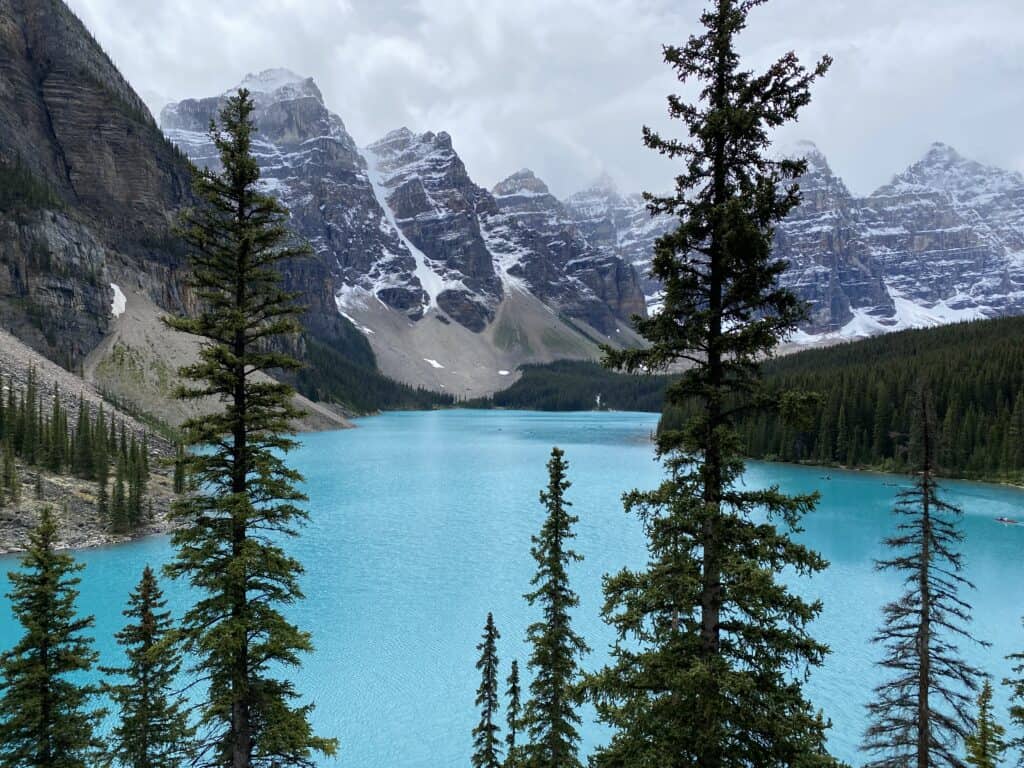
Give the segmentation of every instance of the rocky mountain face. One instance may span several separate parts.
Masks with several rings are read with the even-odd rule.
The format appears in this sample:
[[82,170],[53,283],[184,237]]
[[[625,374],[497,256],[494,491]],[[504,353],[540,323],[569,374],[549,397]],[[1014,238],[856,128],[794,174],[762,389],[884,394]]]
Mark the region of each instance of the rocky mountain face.
[[[608,335],[614,333],[618,323],[646,313],[645,300],[637,271],[628,264],[623,256],[591,245],[578,228],[563,204],[552,195],[545,184],[527,168],[498,183],[492,190],[497,206],[497,213],[485,218],[485,226],[496,251],[507,255],[503,263],[506,274],[523,281],[533,293],[556,305],[570,316]],[[508,242],[511,246],[502,248],[501,240]]]
[[143,104],[77,18],[58,0],[0,0],[0,185],[5,187],[4,205],[0,210],[0,323],[52,359],[73,367],[97,344],[109,328],[114,293],[111,282],[131,280],[165,306],[181,307],[184,301],[176,275],[182,254],[171,243],[168,224],[189,194],[188,163],[164,137]]
[[[645,311],[644,295],[635,270],[621,255],[589,246],[565,209],[531,173],[518,174],[489,191],[474,182],[446,132],[416,134],[403,127],[360,149],[338,116],[328,110],[314,81],[282,69],[248,76],[240,85],[253,93],[258,137],[257,154],[265,187],[290,207],[295,230],[313,245],[316,265],[295,276],[294,288],[308,294],[313,284],[317,294],[303,296],[314,315],[352,319],[382,359],[399,361],[388,373],[411,383],[442,386],[437,372],[448,367],[435,358],[457,342],[466,359],[453,362],[464,368],[487,367],[513,368],[521,362],[593,354],[595,341],[620,342],[629,337],[629,317]],[[226,95],[169,104],[160,115],[165,135],[198,164],[210,166],[217,160],[207,131]],[[409,328],[420,329],[416,344],[424,347],[420,358],[431,370],[408,369],[414,353]],[[509,345],[508,327],[533,328],[534,342]],[[516,313],[544,311],[543,322],[519,322]],[[525,294],[530,301],[512,300],[512,294]],[[467,342],[464,332],[481,336]],[[381,307],[393,315],[380,317]],[[578,338],[567,344],[566,333]]]
[[[1024,312],[1024,176],[965,159],[945,144],[932,145],[922,159],[867,197],[853,196],[814,144],[802,143],[792,153],[807,158],[808,170],[799,181],[803,202],[776,229],[776,255],[790,263],[782,281],[809,304],[809,318],[793,339],[799,344],[841,339],[968,319]],[[654,240],[671,226],[671,220],[648,217],[639,198],[621,195],[606,178],[566,200],[566,208],[589,241],[627,258],[643,276],[649,305],[657,304],[659,286],[646,277]]]
[[660,287],[649,276],[654,241],[673,227],[673,221],[665,217],[652,217],[648,212],[646,202],[640,194],[621,194],[611,177],[603,175],[587,188],[570,196],[565,203],[567,213],[582,235],[595,248],[606,255],[619,256],[636,268],[649,306],[657,306]]

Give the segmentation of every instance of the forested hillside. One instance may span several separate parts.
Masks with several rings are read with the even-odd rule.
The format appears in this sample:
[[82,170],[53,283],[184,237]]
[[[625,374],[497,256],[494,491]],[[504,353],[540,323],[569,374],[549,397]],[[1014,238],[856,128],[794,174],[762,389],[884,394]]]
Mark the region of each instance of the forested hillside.
[[[775,359],[764,367],[768,387],[779,391],[798,390],[817,393],[818,399],[802,424],[787,423],[777,412],[740,420],[740,430],[750,456],[755,458],[872,468],[898,472],[908,469],[906,452],[911,420],[910,412],[916,389],[923,382],[931,389],[940,431],[939,463],[943,474],[967,478],[1024,481],[1024,318],[1018,317],[974,322],[923,330],[913,330]],[[663,427],[678,425],[685,414],[677,408],[664,416]]]
[[616,410],[658,412],[662,410],[665,390],[672,380],[670,376],[651,376],[629,375],[609,371],[596,363],[579,361],[561,361],[543,365],[526,365],[521,368],[522,376],[514,385],[487,398],[466,403],[466,407],[492,407],[527,410],[559,411]]

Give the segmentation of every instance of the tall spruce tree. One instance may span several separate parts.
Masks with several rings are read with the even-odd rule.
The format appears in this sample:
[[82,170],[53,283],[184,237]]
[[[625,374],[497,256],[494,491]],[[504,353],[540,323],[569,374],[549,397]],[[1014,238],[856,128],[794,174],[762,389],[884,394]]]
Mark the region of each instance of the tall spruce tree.
[[514,659],[511,664],[510,672],[506,682],[507,686],[506,691],[507,702],[506,711],[506,721],[507,731],[505,739],[506,749],[505,768],[517,768],[521,763],[519,756],[520,747],[517,743],[517,737],[520,729],[521,707],[521,689],[518,660]]
[[227,402],[225,410],[188,421],[183,427],[188,445],[205,448],[189,455],[186,467],[197,491],[177,501],[173,514],[182,524],[172,537],[177,553],[167,570],[173,577],[186,578],[202,596],[183,617],[185,645],[197,658],[194,671],[210,682],[201,713],[201,765],[236,767],[313,764],[314,753],[333,754],[336,742],[314,735],[309,720],[312,705],[297,703],[298,692],[281,670],[301,664],[300,656],[312,649],[311,636],[288,621],[280,610],[303,598],[298,581],[303,566],[280,546],[307,518],[298,504],[305,498],[295,486],[302,477],[285,463],[283,455],[296,445],[290,437],[290,423],[297,415],[290,386],[258,377],[261,372],[295,370],[297,361],[271,347],[298,329],[295,296],[280,289],[279,264],[306,254],[308,249],[291,245],[286,209],[258,189],[259,168],[252,154],[254,104],[247,90],[227,98],[217,126],[211,126],[211,137],[220,155],[221,172],[197,171],[194,187],[203,204],[185,216],[182,235],[191,249],[192,284],[202,309],[196,318],[168,318],[169,326],[204,339],[199,361],[181,372],[196,385],[182,389],[182,398],[215,396]]
[[570,486],[564,452],[555,447],[547,465],[549,477],[548,487],[540,493],[540,501],[548,511],[539,533],[532,538],[531,553],[537,564],[537,571],[532,580],[535,589],[525,596],[530,605],[540,605],[543,618],[529,626],[527,634],[532,650],[528,663],[533,675],[529,689],[530,695],[524,705],[521,724],[529,739],[522,749],[523,764],[536,768],[576,768],[581,765],[578,754],[580,716],[576,710],[578,696],[577,689],[581,676],[579,660],[589,650],[581,637],[573,630],[570,612],[580,602],[569,584],[568,565],[583,558],[569,546],[575,535],[572,528],[579,518],[569,513],[570,502],[565,499],[565,492]]
[[182,663],[171,616],[154,572],[146,566],[123,614],[130,621],[115,637],[127,656],[127,666],[104,669],[105,674],[123,677],[126,682],[106,686],[120,715],[112,733],[110,755],[124,768],[177,768],[188,763],[193,732],[189,725],[184,703],[175,690],[175,682]]
[[789,536],[816,501],[815,495],[787,496],[775,489],[745,490],[738,483],[745,467],[735,427],[736,416],[775,406],[794,413],[802,399],[792,392],[777,398],[764,397],[760,364],[795,327],[805,308],[778,281],[786,265],[772,256],[773,228],[800,201],[795,179],[806,169],[803,160],[768,160],[771,130],[793,120],[810,99],[810,85],[830,67],[828,56],[808,72],[790,52],[759,74],[742,69],[735,43],[751,12],[765,0],[713,0],[700,16],[704,29],[681,46],[664,46],[664,58],[682,83],[696,85],[698,96],[691,104],[674,95],[668,98],[669,116],[684,123],[687,139],[665,138],[645,127],[646,146],[681,163],[674,195],[647,197],[651,213],[678,217],[678,227],[656,241],[651,273],[664,287],[664,309],[636,326],[648,343],[644,349],[606,352],[606,363],[616,369],[654,371],[685,362],[687,367],[665,396],[668,406],[694,405],[692,418],[680,428],[660,432],[657,449],[668,475],[658,490],[628,495],[627,508],[642,517],[648,535],[649,561],[645,570],[621,572],[606,579],[605,618],[618,632],[611,665],[588,680],[600,718],[615,729],[611,742],[594,757],[597,766],[637,765],[722,767],[831,764],[825,749],[825,725],[802,693],[802,672],[821,663],[828,649],[808,633],[821,605],[803,600],[778,580],[783,571],[804,577],[826,568],[827,562]]
[[75,607],[80,579],[76,575],[84,566],[75,563],[72,557],[56,550],[57,530],[51,509],[43,508],[38,526],[30,535],[28,548],[21,562],[22,570],[9,573],[12,589],[9,595],[15,616],[26,631],[20,641],[0,659],[0,768],[89,768],[95,764],[100,745],[93,732],[103,713],[91,706],[96,688],[81,683],[77,676],[91,669],[97,657],[85,632],[93,626],[93,617],[78,617]]
[[1018,766],[1024,766],[1024,652],[1008,656],[1009,661],[1014,662],[1013,673],[1015,677],[1003,680],[1003,684],[1011,687],[1011,704],[1009,712],[1010,720],[1014,729],[1014,735],[1008,743],[1008,747],[1018,751]]
[[477,647],[481,655],[475,667],[481,672],[481,682],[478,688],[475,703],[480,709],[480,721],[473,731],[474,749],[471,760],[473,768],[499,768],[502,762],[499,736],[500,728],[497,722],[499,706],[498,675],[499,662],[497,655],[496,643],[500,636],[493,619],[492,613],[488,614],[481,642]]
[[883,624],[873,640],[886,649],[880,665],[890,678],[876,687],[874,698],[868,705],[869,724],[862,748],[877,756],[867,764],[872,768],[964,766],[959,745],[974,729],[970,692],[975,691],[981,673],[962,659],[957,642],[969,639],[970,607],[959,595],[960,589],[973,587],[962,575],[962,558],[957,548],[964,538],[959,526],[960,508],[941,500],[934,475],[937,452],[935,420],[927,390],[923,385],[917,397],[916,416],[911,434],[910,457],[918,472],[911,489],[899,492],[894,510],[899,519],[896,534],[885,541],[893,556],[876,564],[879,570],[894,571],[904,576],[905,593],[884,607]]
[[1005,728],[997,722],[993,711],[992,700],[993,691],[991,681],[986,678],[979,693],[976,704],[975,726],[965,743],[967,751],[966,764],[979,768],[998,768],[1007,747],[1005,740]]

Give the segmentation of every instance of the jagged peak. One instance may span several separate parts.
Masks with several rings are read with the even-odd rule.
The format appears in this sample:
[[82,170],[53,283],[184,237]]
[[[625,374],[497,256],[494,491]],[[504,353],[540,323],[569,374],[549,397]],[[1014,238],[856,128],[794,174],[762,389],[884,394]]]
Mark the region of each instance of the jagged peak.
[[816,143],[808,139],[801,139],[786,143],[777,143],[772,147],[776,157],[790,159],[801,159],[806,161],[809,171],[820,170],[831,174],[832,172],[826,156]]
[[244,88],[254,93],[272,93],[284,87],[302,85],[308,82],[312,82],[313,78],[302,76],[286,68],[270,68],[257,73],[248,73],[235,90]]
[[550,191],[546,184],[531,170],[527,168],[522,168],[496,184],[492,190],[492,194],[499,197],[527,194],[534,195],[549,195]]
[[985,165],[965,157],[949,145],[941,142],[933,142],[920,159],[895,176],[890,183],[875,191],[874,195],[887,195],[921,191],[950,193],[957,199],[966,201],[978,195],[988,195],[1004,193],[1024,186],[1024,177],[1016,172]]

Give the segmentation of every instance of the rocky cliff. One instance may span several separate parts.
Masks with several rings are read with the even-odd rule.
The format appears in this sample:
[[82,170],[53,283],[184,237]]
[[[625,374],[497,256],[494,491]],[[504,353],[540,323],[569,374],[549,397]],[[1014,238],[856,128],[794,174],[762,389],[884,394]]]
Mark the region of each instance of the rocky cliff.
[[[620,256],[589,247],[559,202],[547,194],[544,211],[534,219],[522,216],[523,195],[511,194],[511,180],[493,193],[475,183],[447,133],[398,129],[359,150],[338,116],[328,110],[314,81],[278,68],[247,76],[239,85],[254,93],[262,182],[290,208],[295,230],[314,246],[317,264],[297,279],[293,288],[307,292],[313,284],[319,296],[303,296],[321,325],[330,317],[347,317],[365,335],[387,374],[412,384],[473,395],[502,387],[521,362],[596,355],[597,342],[636,343],[627,323],[632,314],[646,311],[635,269]],[[168,138],[200,165],[217,162],[207,131],[226,95],[171,103],[161,113],[161,124]]]
[[0,180],[9,193],[0,212],[0,321],[50,358],[74,367],[108,330],[113,296],[111,282],[132,280],[166,307],[182,307],[179,279],[180,252],[172,246],[168,226],[175,212],[188,198],[189,174],[187,161],[162,135],[148,111],[77,18],[59,0],[0,0]]
[[[809,317],[793,341],[807,344],[969,319],[1024,312],[1024,176],[967,160],[945,144],[933,144],[921,159],[867,197],[853,196],[817,147],[804,141],[788,153],[806,158],[809,167],[800,182],[802,202],[777,228],[775,255],[789,264],[782,281],[808,303]],[[668,218],[650,218],[638,196],[621,195],[606,178],[566,200],[566,207],[581,232],[591,243],[623,256],[645,276],[644,286],[650,306],[657,306],[659,286],[646,277],[654,240],[673,224]]]

